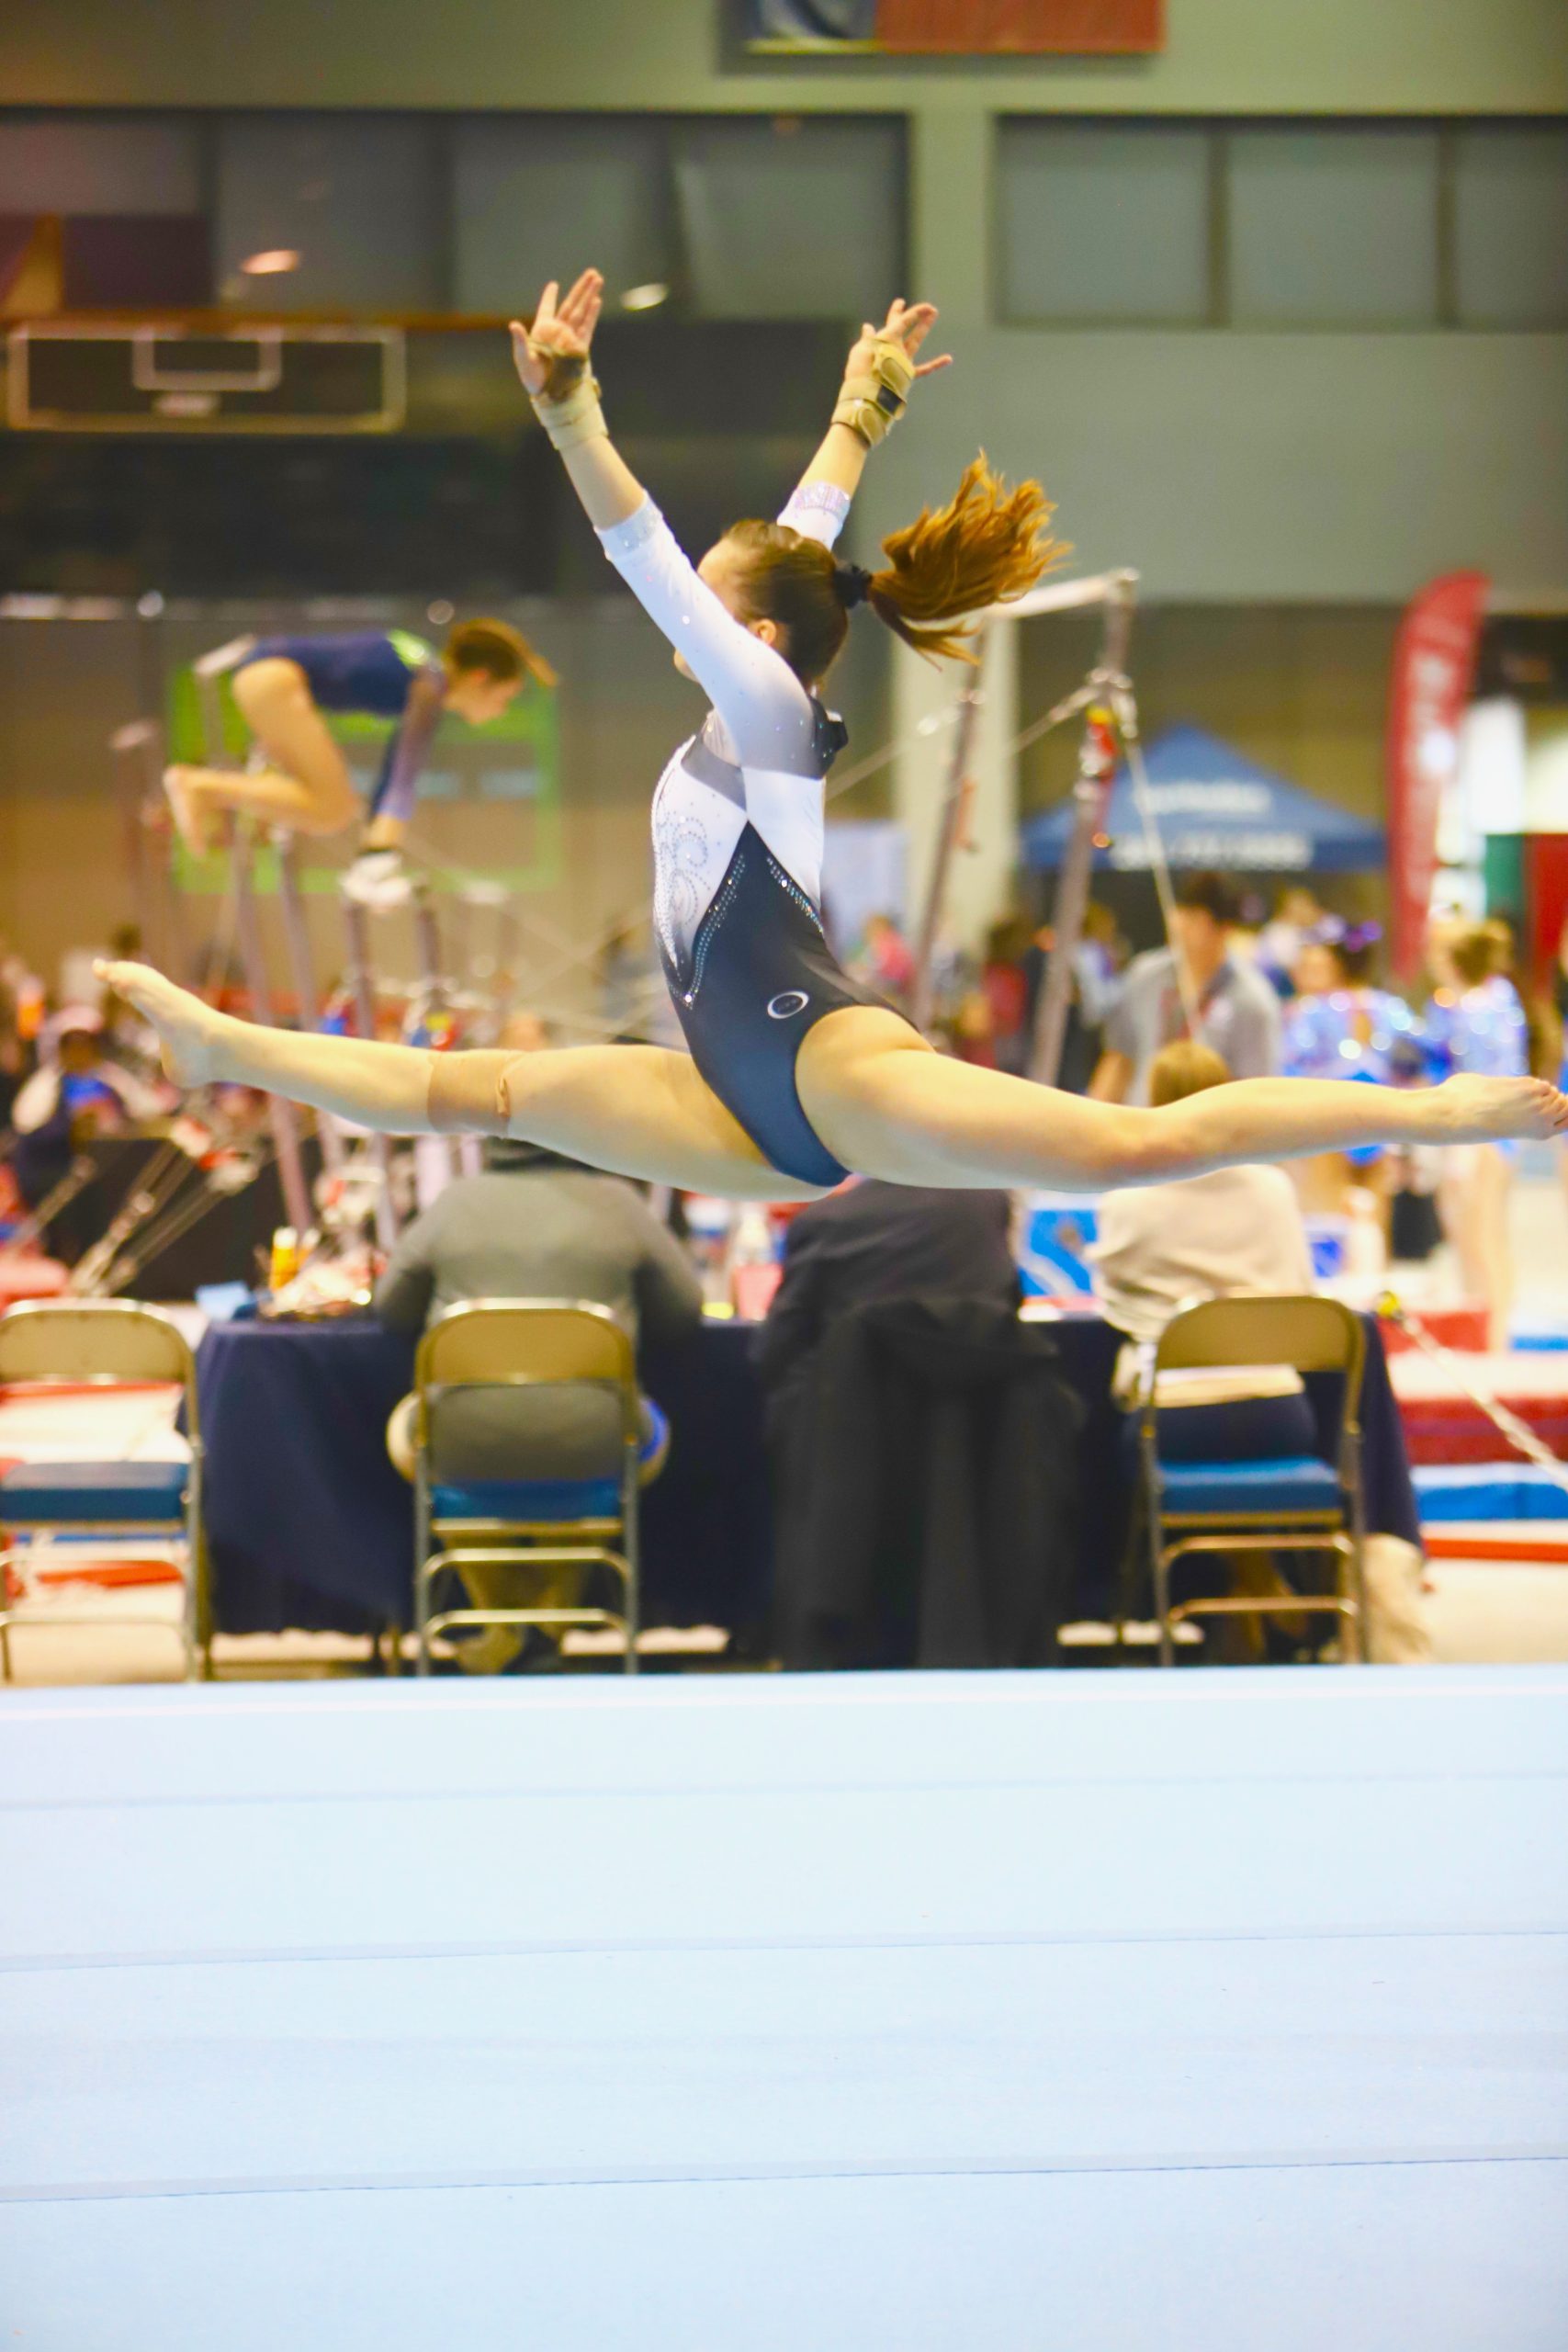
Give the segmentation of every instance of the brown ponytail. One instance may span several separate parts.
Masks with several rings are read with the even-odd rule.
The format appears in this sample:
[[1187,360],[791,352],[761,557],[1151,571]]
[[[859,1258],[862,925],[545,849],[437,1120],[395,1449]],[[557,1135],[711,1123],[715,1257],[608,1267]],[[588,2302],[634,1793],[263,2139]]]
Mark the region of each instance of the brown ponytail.
[[866,598],[883,622],[923,655],[975,662],[965,639],[972,632],[953,629],[950,623],[1026,593],[1067,549],[1047,535],[1053,508],[1038,481],[1028,480],[1010,489],[990,468],[983,451],[966,469],[953,500],[939,510],[923,509],[916,522],[883,541],[887,566],[871,574]]
[[726,537],[748,559],[742,582],[746,618],[773,618],[783,633],[782,652],[803,681],[813,683],[824,675],[845,641],[850,606],[863,600],[901,639],[924,655],[976,662],[964,631],[950,624],[1026,593],[1067,548],[1049,537],[1047,527],[1053,509],[1038,481],[1027,481],[1010,489],[981,454],[966,469],[953,500],[884,540],[885,567],[869,573],[838,562],[821,543],[777,524],[749,520],[734,526]]

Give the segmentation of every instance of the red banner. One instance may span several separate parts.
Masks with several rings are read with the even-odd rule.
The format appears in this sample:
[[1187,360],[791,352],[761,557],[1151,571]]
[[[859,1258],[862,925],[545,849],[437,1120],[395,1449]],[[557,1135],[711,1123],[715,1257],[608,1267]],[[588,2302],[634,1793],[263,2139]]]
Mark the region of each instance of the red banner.
[[1471,690],[1488,579],[1483,573],[1464,571],[1441,576],[1419,591],[1404,616],[1394,646],[1386,744],[1386,775],[1393,969],[1397,980],[1413,978],[1420,967],[1437,865],[1438,828],[1442,793],[1457,769],[1460,729]]
[[1164,47],[1164,0],[879,0],[875,21],[877,43],[889,51],[908,53],[1032,53],[1036,54],[1149,53]]

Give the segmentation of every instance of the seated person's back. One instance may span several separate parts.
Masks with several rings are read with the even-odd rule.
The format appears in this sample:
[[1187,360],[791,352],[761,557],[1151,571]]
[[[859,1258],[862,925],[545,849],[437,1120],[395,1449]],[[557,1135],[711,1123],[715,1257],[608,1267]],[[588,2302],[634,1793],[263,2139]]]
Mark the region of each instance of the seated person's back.
[[998,1191],[949,1191],[857,1180],[798,1213],[786,1230],[783,1276],[758,1341],[758,1364],[764,1384],[774,1396],[791,1386],[808,1366],[829,1324],[840,1314],[872,1302],[917,1298],[961,1298],[1017,1306],[1018,1276],[1009,1244],[1010,1208],[1008,1194]]
[[[446,1307],[474,1300],[552,1299],[607,1306],[632,1337],[671,1338],[698,1327],[702,1309],[701,1283],[679,1245],[629,1183],[507,1138],[487,1147],[485,1173],[452,1182],[399,1239],[376,1293],[376,1311],[389,1328],[416,1333]],[[464,1400],[450,1422],[464,1476],[573,1476],[575,1448],[597,1449],[613,1407],[588,1392],[562,1390],[530,1398],[526,1417],[530,1446],[539,1446],[539,1461],[525,1463],[518,1458],[519,1402],[494,1391]]]

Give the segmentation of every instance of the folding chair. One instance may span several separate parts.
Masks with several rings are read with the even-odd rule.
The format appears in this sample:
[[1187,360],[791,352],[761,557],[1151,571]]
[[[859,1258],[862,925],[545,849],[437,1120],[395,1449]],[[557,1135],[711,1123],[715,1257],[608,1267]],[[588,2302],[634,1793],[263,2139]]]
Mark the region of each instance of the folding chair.
[[40,1540],[66,1535],[155,1535],[164,1546],[181,1541],[182,1611],[177,1629],[190,1680],[211,1660],[207,1563],[201,1506],[202,1461],[194,1357],[183,1335],[166,1313],[117,1299],[20,1303],[0,1317],[0,1386],[23,1382],[46,1387],[106,1389],[145,1384],[176,1384],[183,1392],[188,1461],[28,1461],[0,1474],[0,1528],[8,1539],[0,1549],[0,1672],[10,1679],[9,1626],[25,1623],[144,1624],[148,1620],[86,1611],[10,1603],[9,1573]]
[[[1359,1405],[1365,1349],[1364,1326],[1352,1309],[1332,1299],[1303,1296],[1216,1299],[1178,1312],[1161,1334],[1141,1419],[1140,1444],[1162,1666],[1173,1664],[1175,1628],[1199,1616],[1241,1615],[1291,1617],[1332,1613],[1342,1624],[1341,1658],[1364,1657],[1366,1618]],[[1334,1460],[1309,1455],[1244,1461],[1167,1462],[1160,1457],[1159,1375],[1177,1371],[1263,1366],[1339,1374],[1343,1394]],[[1285,1598],[1232,1595],[1171,1603],[1170,1567],[1184,1554],[1267,1548],[1328,1552],[1341,1564],[1335,1594]]]
[[[430,1672],[430,1638],[453,1627],[615,1627],[623,1636],[626,1672],[637,1671],[638,1587],[637,1496],[642,1429],[633,1341],[606,1307],[571,1301],[480,1301],[454,1306],[432,1320],[416,1356],[414,1430],[416,1510],[415,1611],[419,1673]],[[576,1385],[589,1386],[612,1398],[601,1460],[592,1461],[590,1475],[479,1480],[462,1476],[450,1442],[450,1408],[455,1399],[484,1390],[521,1392]],[[622,1607],[463,1608],[432,1611],[432,1589],[437,1575],[467,1566],[602,1567],[617,1578]],[[519,1453],[529,1452],[525,1411],[519,1415]]]

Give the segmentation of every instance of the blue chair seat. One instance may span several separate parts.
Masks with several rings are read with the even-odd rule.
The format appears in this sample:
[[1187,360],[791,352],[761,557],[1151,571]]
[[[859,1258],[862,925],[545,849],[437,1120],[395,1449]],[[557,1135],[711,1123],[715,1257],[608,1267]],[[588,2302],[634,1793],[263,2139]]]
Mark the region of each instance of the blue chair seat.
[[[618,1519],[623,1506],[619,1482],[613,1478],[588,1479],[485,1480],[455,1485],[440,1484],[432,1487],[432,1516],[437,1521],[568,1521],[589,1519]],[[639,1463],[645,1465],[656,1458],[668,1440],[668,1421],[658,1407],[644,1399],[649,1426],[639,1447]]]
[[616,1519],[621,1511],[621,1497],[618,1483],[613,1480],[540,1480],[533,1481],[481,1481],[461,1486],[436,1485],[432,1490],[432,1514],[436,1521],[569,1521],[585,1519]]
[[1329,1512],[1343,1509],[1344,1496],[1340,1481],[1333,1467],[1314,1456],[1269,1460],[1161,1464],[1161,1515]]
[[0,1476],[0,1525],[33,1523],[144,1524],[182,1522],[186,1515],[190,1464],[181,1461],[152,1462],[39,1462],[18,1464]]

